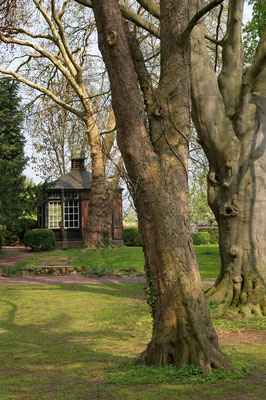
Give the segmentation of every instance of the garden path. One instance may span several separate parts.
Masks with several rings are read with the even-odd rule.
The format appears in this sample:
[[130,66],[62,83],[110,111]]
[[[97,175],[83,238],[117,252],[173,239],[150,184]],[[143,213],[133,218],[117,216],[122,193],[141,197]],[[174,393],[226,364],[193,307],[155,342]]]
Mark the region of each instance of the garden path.
[[[6,277],[0,277],[0,283],[17,283],[58,285],[63,284],[118,284],[137,283],[141,283],[145,282],[145,276],[131,277],[120,277],[122,278],[105,276],[101,277],[86,278],[80,275],[72,275],[48,275],[34,276],[30,275],[26,276]],[[13,266],[18,262],[23,260],[31,256],[32,252],[29,248],[21,247],[3,247],[4,255],[0,259],[0,266]],[[202,281],[203,284],[208,285],[212,285],[216,282],[212,281]]]

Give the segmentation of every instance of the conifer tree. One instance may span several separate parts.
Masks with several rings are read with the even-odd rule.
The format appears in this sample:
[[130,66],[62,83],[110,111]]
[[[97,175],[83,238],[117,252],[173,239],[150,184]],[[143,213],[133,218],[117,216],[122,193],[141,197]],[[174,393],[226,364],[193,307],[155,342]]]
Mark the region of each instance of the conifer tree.
[[10,227],[22,213],[23,205],[23,197],[25,178],[22,173],[27,161],[24,152],[25,139],[22,130],[23,117],[20,106],[20,99],[18,93],[18,84],[8,78],[0,79],[0,225]]

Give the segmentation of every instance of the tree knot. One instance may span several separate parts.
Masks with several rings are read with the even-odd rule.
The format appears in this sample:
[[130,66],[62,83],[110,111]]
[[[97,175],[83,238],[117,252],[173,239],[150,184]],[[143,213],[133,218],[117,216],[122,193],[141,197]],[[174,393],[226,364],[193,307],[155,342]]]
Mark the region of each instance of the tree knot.
[[236,257],[238,254],[239,256],[240,250],[238,247],[234,246],[233,245],[230,249],[230,254],[234,257]]
[[223,207],[220,212],[220,215],[226,217],[236,217],[239,213],[239,211],[235,204],[231,204],[225,203]]
[[208,180],[214,185],[220,185],[221,183],[221,181],[218,175],[213,171],[211,171],[208,176]]
[[118,34],[116,31],[111,31],[107,33],[107,38],[106,36],[107,42],[107,44],[110,46],[112,46],[117,42]]
[[242,278],[241,276],[237,276],[233,278],[233,282],[236,283],[241,283],[243,279]]
[[162,117],[163,113],[164,115],[164,111],[163,107],[160,106],[156,108],[154,112],[154,115],[157,117]]

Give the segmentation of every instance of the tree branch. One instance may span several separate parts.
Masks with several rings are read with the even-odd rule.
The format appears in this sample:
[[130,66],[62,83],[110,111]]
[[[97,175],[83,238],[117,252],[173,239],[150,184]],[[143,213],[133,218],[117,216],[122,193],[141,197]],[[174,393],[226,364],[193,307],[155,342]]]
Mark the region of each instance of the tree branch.
[[223,46],[223,42],[222,40],[218,40],[209,36],[210,35],[205,34],[205,38],[211,42],[217,45]]
[[186,28],[182,34],[182,38],[184,39],[188,38],[191,32],[195,26],[199,21],[202,17],[218,5],[222,3],[225,0],[213,0],[199,11],[195,14],[189,22]]
[[5,32],[11,35],[16,35],[14,34],[22,33],[32,38],[36,39],[40,38],[41,39],[46,39],[51,41],[54,42],[54,38],[50,35],[42,34],[35,34],[31,32],[24,29],[15,27],[13,26],[9,27],[1,26],[0,28],[1,32],[5,33]]
[[[158,28],[153,24],[149,22],[145,19],[125,6],[124,5],[120,5],[120,9],[122,14],[124,18],[135,24],[137,26],[147,31],[153,35],[158,38],[160,37],[160,32]],[[78,3],[87,7],[92,8],[92,4],[90,0],[74,0]]]
[[[59,33],[64,50],[62,53],[65,59],[73,65],[75,69],[75,73],[77,73],[79,77],[80,80],[81,78],[81,69],[79,65],[76,61],[69,47],[65,37],[61,19],[64,14],[65,13],[67,4],[70,0],[65,0],[63,3],[62,8],[59,14],[57,16],[55,8],[54,0],[51,1],[52,7],[52,14],[53,18],[56,23],[57,24]],[[61,45],[60,48],[61,50]],[[71,67],[70,70],[72,69]]]
[[[219,171],[223,169],[227,159],[229,150],[236,139],[231,122],[226,116],[223,99],[217,83],[217,78],[206,47],[205,34],[203,24],[198,24],[193,30],[191,34],[191,49],[192,79],[192,113],[193,121],[200,136],[200,142],[211,165],[214,170]],[[195,4],[198,2],[195,0]]]
[[28,86],[41,92],[49,97],[58,104],[67,110],[71,112],[81,119],[83,119],[83,113],[76,109],[75,109],[68,104],[66,103],[49,90],[43,87],[32,82],[12,71],[5,70],[1,68],[0,69],[0,73],[11,76],[16,80],[27,85]]
[[145,64],[143,55],[140,46],[139,42],[134,34],[129,29],[128,25],[125,23],[124,25],[131,55],[138,78],[140,85],[144,98],[145,104],[149,115],[149,110],[154,100],[152,82],[150,74],[149,74]]
[[72,85],[75,90],[77,89],[77,85],[72,75],[67,68],[66,68],[59,62],[58,57],[55,56],[46,50],[42,47],[36,44],[29,41],[22,40],[14,38],[9,38],[5,36],[0,33],[0,40],[1,40],[6,43],[11,44],[11,43],[16,44],[23,46],[30,47],[37,51],[37,52],[51,61],[51,63],[55,65],[69,81]]
[[218,80],[219,85],[224,101],[227,116],[231,118],[236,112],[238,104],[242,81],[243,59],[242,27],[243,9],[243,0],[230,0],[228,13],[227,30],[225,37],[223,40],[223,48],[222,53],[223,67],[219,75]]
[[138,3],[147,11],[156,18],[159,19],[160,19],[160,6],[158,3],[154,3],[154,1],[152,0],[137,0]]
[[[216,39],[218,42],[219,36],[219,31],[221,20],[221,18],[223,10],[223,4],[221,4],[220,10],[219,12],[217,25],[216,30]],[[215,64],[214,68],[215,72],[217,71],[218,57],[218,43],[216,43],[215,52]]]

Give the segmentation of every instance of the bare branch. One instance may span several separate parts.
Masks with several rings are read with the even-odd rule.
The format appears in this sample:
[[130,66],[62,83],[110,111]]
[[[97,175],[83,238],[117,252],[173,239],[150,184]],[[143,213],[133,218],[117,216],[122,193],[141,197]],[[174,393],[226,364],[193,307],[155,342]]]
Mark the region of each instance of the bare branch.
[[103,136],[116,131],[116,126],[110,130],[104,131],[100,133],[101,135],[102,136]]
[[199,11],[195,14],[189,22],[186,28],[182,34],[182,38],[185,39],[189,36],[192,30],[202,17],[218,5],[222,3],[225,0],[213,0]]
[[31,32],[24,29],[12,26],[10,27],[1,26],[0,28],[1,32],[5,33],[5,32],[11,35],[16,35],[14,34],[22,33],[30,37],[36,39],[34,38],[46,39],[54,42],[54,38],[50,35],[42,34],[35,34]]
[[0,33],[0,40],[1,40],[6,43],[11,43],[33,48],[35,50],[43,56],[50,60],[52,64],[54,64],[62,73],[69,81],[75,90],[77,90],[77,84],[75,80],[67,68],[64,67],[59,61],[58,57],[55,56],[46,50],[42,47],[36,44],[29,41],[22,40],[14,38],[9,38],[5,36]]
[[152,0],[137,0],[140,5],[147,11],[156,18],[160,19],[160,6],[158,3],[154,3],[154,1]]
[[223,42],[222,40],[218,40],[209,36],[210,35],[205,34],[205,38],[211,42],[217,45],[223,46]]
[[[65,0],[63,3],[62,9],[58,15],[56,13],[55,7],[54,0],[51,1],[52,7],[52,14],[53,18],[57,25],[62,43],[61,47],[59,43],[58,46],[62,52],[63,56],[63,57],[73,65],[79,77],[80,80],[81,78],[81,69],[79,65],[76,61],[69,47],[64,34],[64,31],[61,19],[64,14],[66,10],[66,7],[67,3],[71,0]],[[69,70],[72,70],[71,66]],[[62,51],[62,47],[63,45],[63,51]]]
[[54,101],[61,106],[67,110],[71,112],[80,118],[83,119],[83,113],[76,109],[75,109],[68,104],[66,103],[49,90],[26,79],[16,73],[12,71],[10,71],[0,68],[0,73],[11,76],[16,80],[27,85],[28,86],[39,91],[48,96]]
[[[120,9],[122,14],[124,18],[135,24],[139,27],[147,31],[153,35],[158,38],[160,37],[160,32],[158,28],[153,24],[149,22],[138,14],[134,12],[127,7],[123,5],[120,5]],[[90,0],[75,0],[76,2],[87,7],[92,8],[92,4]]]
[[126,23],[124,25],[131,55],[134,65],[135,70],[138,76],[139,81],[141,89],[143,93],[145,104],[146,104],[148,113],[149,113],[149,109],[154,100],[152,82],[150,74],[149,74],[145,64],[139,41],[133,33],[129,29]]
[[230,0],[229,3],[227,30],[224,40],[222,53],[223,63],[223,67],[218,79],[219,86],[223,97],[227,115],[231,117],[235,114],[238,104],[242,81],[243,59],[242,27],[243,10],[243,0]]
[[[221,4],[220,10],[219,12],[217,25],[216,30],[216,39],[218,42],[219,36],[219,31],[221,20],[223,9],[223,4]],[[218,45],[216,42],[215,53],[215,64],[214,68],[215,72],[217,71],[218,57]]]

